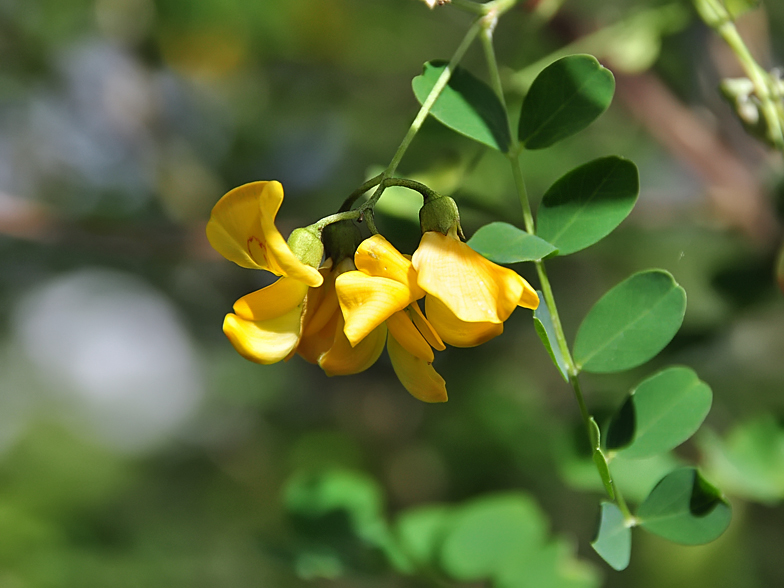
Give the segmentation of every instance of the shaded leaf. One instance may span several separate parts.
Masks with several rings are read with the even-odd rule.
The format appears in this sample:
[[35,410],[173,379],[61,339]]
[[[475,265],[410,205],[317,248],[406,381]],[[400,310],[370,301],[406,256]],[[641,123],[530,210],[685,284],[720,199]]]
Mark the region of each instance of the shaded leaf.
[[[503,152],[508,151],[511,142],[505,109],[492,89],[486,84],[461,67],[457,67],[453,72],[448,83],[439,96],[430,112],[436,119],[452,129],[472,139]],[[412,84],[415,95],[419,102],[423,103],[448,64],[443,61],[431,61],[424,64],[423,73],[413,79]]]
[[606,457],[602,451],[601,446],[601,437],[599,427],[594,418],[590,416],[589,423],[589,429],[592,447],[592,457],[603,484],[607,493],[611,499],[615,500],[615,495],[612,483],[612,478]]
[[452,509],[442,505],[429,505],[404,511],[398,518],[396,524],[397,537],[401,547],[408,557],[420,567],[433,565],[436,561],[445,530],[453,515]]
[[612,156],[594,160],[569,172],[554,183],[544,196],[537,214],[537,235],[558,249],[558,255],[567,255],[585,248],[597,242],[614,230],[628,215],[634,206],[639,192],[639,177],[635,164],[619,157]]
[[556,253],[556,248],[542,239],[505,222],[492,222],[478,229],[467,243],[470,247],[488,259],[496,263],[503,264],[531,261],[538,261]]
[[605,111],[611,102],[615,86],[613,75],[591,55],[571,55],[558,60],[548,66],[537,76],[524,100],[519,123],[518,135],[521,142],[527,149],[539,149],[547,147],[583,129]]
[[[699,379],[694,371],[685,367],[672,367],[661,371],[640,383],[610,423],[607,440],[607,449],[619,449],[626,458],[642,458],[669,451],[684,442],[695,433],[709,412],[712,401],[712,393],[710,387]],[[627,444],[622,441],[620,431],[629,431],[633,433]]]
[[602,502],[600,520],[596,535],[591,544],[593,548],[610,566],[619,571],[623,570],[629,565],[631,549],[631,528],[627,525],[623,515],[620,510],[615,504],[608,502]]
[[574,358],[578,368],[589,372],[600,373],[621,371],[641,364],[658,354],[674,336],[682,322],[686,305],[686,293],[665,270],[647,270],[633,275],[610,290],[594,305],[578,329],[574,347]]
[[705,457],[706,467],[728,492],[756,500],[773,504],[784,498],[784,428],[771,414],[765,414],[736,425],[723,440],[714,433],[707,431],[698,438],[700,448]]
[[706,481],[695,468],[687,467],[672,472],[660,481],[641,505],[636,514],[639,524],[648,531],[674,542],[693,545],[707,543],[716,539],[725,531],[731,521],[731,507],[720,492]]

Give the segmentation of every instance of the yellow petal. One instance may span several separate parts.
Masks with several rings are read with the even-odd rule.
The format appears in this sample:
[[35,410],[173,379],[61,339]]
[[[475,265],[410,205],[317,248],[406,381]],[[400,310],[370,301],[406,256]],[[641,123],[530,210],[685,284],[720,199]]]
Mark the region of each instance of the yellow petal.
[[318,363],[328,376],[356,374],[365,370],[375,363],[383,350],[386,339],[387,331],[386,325],[382,324],[356,345],[352,347],[343,331],[343,316],[338,312],[333,343],[329,350],[320,357]]
[[299,340],[301,305],[282,315],[268,320],[257,321],[247,320],[234,314],[227,314],[224,321],[223,328],[224,332],[237,351],[245,358],[260,364],[270,364],[275,363],[287,357],[292,350],[296,347]]
[[428,363],[432,363],[434,359],[434,355],[431,347],[413,323],[407,312],[401,311],[392,315],[386,322],[390,335],[411,354]]
[[283,189],[279,181],[249,183],[234,189],[223,196],[214,207],[206,229],[207,237],[211,244],[221,255],[243,267],[268,270],[277,275],[295,278],[313,287],[319,286],[323,279],[316,269],[301,262],[291,251],[274,224],[275,217],[283,200]]
[[540,302],[538,295],[531,285],[525,280],[525,287],[517,304],[522,307],[534,310],[537,309]]
[[429,363],[409,353],[394,337],[390,335],[387,342],[387,349],[394,370],[401,383],[411,395],[420,400],[427,402],[446,402],[448,398],[444,380]]
[[448,307],[437,298],[427,295],[425,299],[425,306],[427,318],[444,342],[455,347],[473,347],[488,341],[503,332],[503,323],[481,322],[468,322],[460,320]]
[[233,308],[234,312],[241,318],[252,321],[259,321],[268,320],[286,314],[294,308],[302,306],[305,297],[308,291],[308,286],[302,282],[291,278],[283,277],[271,285],[247,295],[236,301]]
[[527,282],[514,271],[494,264],[455,238],[432,231],[424,233],[419,247],[411,259],[417,272],[419,285],[428,293],[438,298],[462,321],[500,323],[507,319],[518,303],[531,301],[530,294],[523,296],[525,289],[533,290]]
[[420,308],[418,303],[412,303],[407,309],[410,317],[419,331],[423,336],[430,346],[442,352],[446,348],[443,342],[437,332],[431,324],[425,317]]
[[360,271],[351,271],[341,274],[336,281],[337,296],[345,321],[345,333],[352,345],[355,345],[395,313],[405,308],[411,301],[410,292],[407,286],[391,279],[372,276]]
[[408,288],[411,294],[411,300],[418,300],[424,296],[424,292],[417,283],[417,277],[411,261],[400,253],[382,236],[377,234],[363,241],[358,248],[354,257],[357,269],[373,276],[388,278],[404,285]]
[[340,317],[340,313],[336,304],[335,311],[328,322],[317,332],[303,334],[297,347],[296,352],[307,361],[314,364],[318,364],[320,359],[332,346],[335,339],[335,335]]

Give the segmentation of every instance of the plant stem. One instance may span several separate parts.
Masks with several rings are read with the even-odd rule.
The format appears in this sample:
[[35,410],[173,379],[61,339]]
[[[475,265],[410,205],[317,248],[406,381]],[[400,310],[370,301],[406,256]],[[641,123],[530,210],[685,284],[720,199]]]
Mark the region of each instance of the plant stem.
[[[571,355],[558,312],[555,300],[544,262],[538,260],[535,264],[546,304],[552,319],[558,346],[567,364],[569,382],[573,390],[587,434],[591,438],[591,417],[584,399],[578,377],[579,371]],[[526,232],[535,235],[535,225],[519,160],[520,146],[507,115],[507,122],[511,139],[511,147],[508,156],[511,165],[517,191],[522,207]],[[491,84],[506,112],[506,104],[492,41],[492,37],[495,21],[486,20],[486,24],[481,33],[481,38],[490,76]],[[610,480],[617,504],[628,524],[633,525],[635,520],[612,476]]]
[[694,4],[704,21],[720,35],[733,51],[754,86],[756,96],[759,100],[762,113],[766,121],[767,133],[770,140],[778,150],[784,153],[784,133],[771,90],[770,76],[755,60],[737,30],[731,16],[723,5],[716,0],[694,0]]
[[383,179],[383,174],[378,174],[364,183],[350,194],[346,199],[338,211],[339,213],[349,211],[357,199],[371,188],[381,183]]
[[394,174],[405,153],[430,112],[439,96],[448,83],[452,73],[462,59],[471,44],[481,29],[483,17],[478,17],[469,29],[447,65],[440,75],[435,84],[422,104],[420,109],[389,164],[382,174],[382,180],[378,187],[364,206],[372,208],[381,196],[385,187],[383,181]]

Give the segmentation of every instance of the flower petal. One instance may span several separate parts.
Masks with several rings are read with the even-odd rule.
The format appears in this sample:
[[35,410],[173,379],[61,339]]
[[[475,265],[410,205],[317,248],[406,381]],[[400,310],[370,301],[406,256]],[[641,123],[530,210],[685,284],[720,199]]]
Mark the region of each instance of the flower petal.
[[417,300],[423,297],[425,293],[417,283],[417,275],[410,260],[397,251],[383,236],[376,234],[365,240],[359,246],[354,257],[357,269],[373,276],[388,278],[406,286],[410,292],[412,300]]
[[423,336],[430,346],[437,350],[442,351],[447,349],[437,332],[429,321],[425,317],[420,308],[418,303],[411,303],[407,309],[410,317],[419,331]]
[[427,318],[444,342],[455,347],[471,347],[479,345],[495,337],[503,332],[503,323],[485,322],[468,322],[460,320],[442,301],[428,294],[425,298],[425,306]]
[[431,347],[413,323],[407,312],[401,311],[392,315],[386,322],[387,326],[392,337],[411,354],[428,363],[432,363],[434,359],[434,355]]
[[321,284],[322,278],[316,269],[301,262],[292,252],[273,222],[283,200],[283,189],[280,183],[275,181],[249,183],[234,189],[223,196],[214,207],[206,229],[207,237],[211,244],[221,255],[243,267],[268,270],[277,275],[293,277],[315,288]]
[[251,361],[262,364],[270,364],[275,363],[287,357],[292,350],[296,347],[299,340],[302,307],[298,306],[280,316],[266,320],[259,321],[247,320],[234,314],[227,314],[224,320],[223,328],[224,332],[234,347],[242,356]]
[[419,285],[429,294],[438,298],[462,321],[500,323],[507,319],[519,302],[529,300],[531,295],[523,297],[526,288],[533,290],[527,282],[515,272],[491,262],[455,238],[433,231],[428,231],[423,236],[419,247],[411,259],[417,272]]
[[318,364],[321,357],[330,349],[333,344],[335,339],[335,335],[340,315],[337,305],[336,304],[335,311],[328,322],[319,331],[311,333],[303,333],[299,343],[296,348],[296,352],[307,361],[314,364]]
[[292,278],[282,277],[271,285],[244,296],[235,302],[233,309],[237,316],[250,321],[263,321],[284,315],[296,307],[301,307],[309,288],[306,284]]
[[429,363],[413,355],[390,334],[387,341],[387,349],[393,368],[401,383],[411,395],[420,400],[427,402],[446,402],[448,398],[444,380]]
[[338,320],[336,324],[332,346],[319,358],[318,363],[328,376],[356,374],[365,370],[375,363],[383,350],[387,334],[387,329],[385,324],[380,325],[355,346],[351,345],[344,333],[344,324],[342,315],[337,313]]
[[345,321],[345,333],[352,345],[355,345],[395,313],[405,308],[412,301],[408,287],[392,279],[370,276],[360,271],[352,271],[341,274],[336,281],[337,298],[341,307]]

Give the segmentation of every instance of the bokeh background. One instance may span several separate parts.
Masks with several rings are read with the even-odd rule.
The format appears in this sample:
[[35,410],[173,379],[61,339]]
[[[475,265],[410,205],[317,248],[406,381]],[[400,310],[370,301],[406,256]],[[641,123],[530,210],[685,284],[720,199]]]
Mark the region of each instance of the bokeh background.
[[[469,16],[450,6],[430,10],[416,0],[0,0],[0,587],[173,587],[427,586],[431,583],[397,574],[360,544],[315,562],[301,556],[312,538],[283,505],[286,482],[301,471],[351,470],[379,484],[390,520],[409,507],[438,502],[454,504],[500,491],[522,491],[544,512],[551,534],[569,545],[580,572],[571,586],[781,586],[784,581],[784,431],[784,301],[774,279],[784,191],[781,159],[747,136],[716,89],[720,78],[742,75],[733,56],[684,1],[580,0],[525,2],[503,18],[495,36],[512,111],[519,108],[526,86],[556,51],[594,53],[617,74],[618,89],[611,109],[586,131],[549,149],[524,155],[523,166],[534,203],[559,175],[595,157],[617,153],[639,165],[642,185],[639,205],[618,231],[590,250],[548,264],[569,338],[600,294],[634,271],[657,266],[671,271],[690,296],[684,327],[670,346],[649,365],[625,374],[584,378],[588,404],[599,415],[615,410],[631,387],[656,367],[678,362],[693,367],[714,390],[714,407],[699,435],[662,462],[630,468],[623,481],[633,502],[643,497],[660,472],[678,459],[692,460],[726,492],[734,508],[734,523],[721,539],[704,547],[682,547],[636,532],[631,567],[621,574],[611,571],[589,548],[601,495],[598,479],[584,459],[577,405],[537,340],[528,310],[517,310],[501,336],[477,349],[448,349],[435,364],[448,383],[450,402],[432,407],[416,401],[397,383],[386,356],[363,375],[331,379],[299,358],[275,366],[258,366],[239,358],[221,332],[222,318],[237,298],[271,282],[271,276],[237,267],[211,251],[203,232],[211,207],[225,191],[252,180],[279,179],[287,194],[278,222],[283,233],[334,212],[348,193],[387,164],[418,108],[409,85],[426,60],[449,57],[469,25]],[[399,171],[458,199],[467,234],[490,220],[522,221],[506,161],[430,120],[409,151]],[[771,0],[740,18],[739,27],[763,66],[784,65],[784,3]],[[416,197],[390,189],[378,208],[379,227],[403,252],[412,253],[418,240]],[[474,47],[463,64],[483,78],[482,54]],[[536,284],[530,267],[515,267]]]

